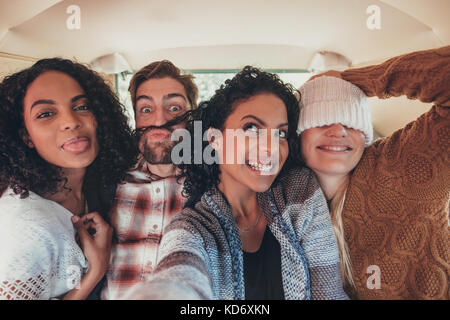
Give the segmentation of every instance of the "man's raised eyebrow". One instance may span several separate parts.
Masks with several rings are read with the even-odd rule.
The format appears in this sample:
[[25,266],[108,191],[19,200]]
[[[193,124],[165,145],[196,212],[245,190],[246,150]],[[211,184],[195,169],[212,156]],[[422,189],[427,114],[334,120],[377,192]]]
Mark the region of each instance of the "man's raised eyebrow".
[[164,99],[169,99],[173,98],[180,97],[187,102],[187,101],[186,97],[182,94],[178,93],[170,93],[166,95],[165,94]]
[[153,101],[153,98],[150,97],[146,95],[141,95],[137,97],[136,100],[136,104],[139,100],[144,99],[145,99]]
[[[183,98],[184,101],[187,101],[186,97],[182,94],[176,93],[169,93],[163,97],[164,100],[174,98],[179,97]],[[139,100],[144,99],[146,99],[151,101],[155,101],[154,100],[153,98],[146,95],[141,95],[136,98],[136,104]]]

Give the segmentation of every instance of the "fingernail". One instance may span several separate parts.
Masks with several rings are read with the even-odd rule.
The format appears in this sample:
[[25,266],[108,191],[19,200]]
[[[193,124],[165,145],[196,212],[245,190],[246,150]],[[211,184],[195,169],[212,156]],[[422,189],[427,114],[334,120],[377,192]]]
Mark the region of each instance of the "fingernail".
[[73,217],[72,215],[72,221],[73,223],[77,223],[80,219],[78,216],[74,215]]

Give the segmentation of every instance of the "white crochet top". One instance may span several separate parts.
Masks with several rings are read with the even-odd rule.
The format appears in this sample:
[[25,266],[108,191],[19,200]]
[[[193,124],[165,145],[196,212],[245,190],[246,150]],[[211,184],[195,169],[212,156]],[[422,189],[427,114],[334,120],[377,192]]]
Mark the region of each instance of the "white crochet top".
[[72,213],[54,201],[47,200],[30,191],[29,197],[22,199],[8,188],[0,199],[0,300],[18,299],[22,300],[35,299],[47,299],[56,298],[76,287],[88,267],[88,263],[84,256],[82,251],[75,241],[75,231],[71,221]]

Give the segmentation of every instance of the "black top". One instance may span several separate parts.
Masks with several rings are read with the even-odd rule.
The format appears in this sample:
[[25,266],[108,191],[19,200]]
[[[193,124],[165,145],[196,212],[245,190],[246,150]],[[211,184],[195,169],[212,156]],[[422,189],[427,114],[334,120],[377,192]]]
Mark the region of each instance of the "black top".
[[244,268],[245,296],[246,300],[284,300],[284,293],[281,274],[281,258],[280,245],[268,227],[266,228],[261,245],[258,251],[253,253],[243,252]]

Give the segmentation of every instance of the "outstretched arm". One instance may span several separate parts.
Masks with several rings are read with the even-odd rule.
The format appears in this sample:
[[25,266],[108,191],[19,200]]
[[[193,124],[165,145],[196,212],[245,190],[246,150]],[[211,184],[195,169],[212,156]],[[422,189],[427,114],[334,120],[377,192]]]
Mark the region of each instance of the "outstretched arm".
[[362,89],[368,97],[375,96],[381,98],[388,98],[392,96],[398,96],[405,95],[411,99],[418,99],[423,102],[432,103],[442,106],[450,106],[450,45],[442,48],[415,52],[392,58],[383,63],[378,65],[346,70],[341,74],[342,78],[354,84]]
[[189,219],[185,219],[183,214],[176,215],[165,230],[161,242],[159,250],[157,267],[148,282],[144,282],[136,286],[125,299],[162,300],[188,300],[209,299],[213,299],[212,282],[208,265],[208,256],[204,247],[204,242],[202,237],[195,226]]

